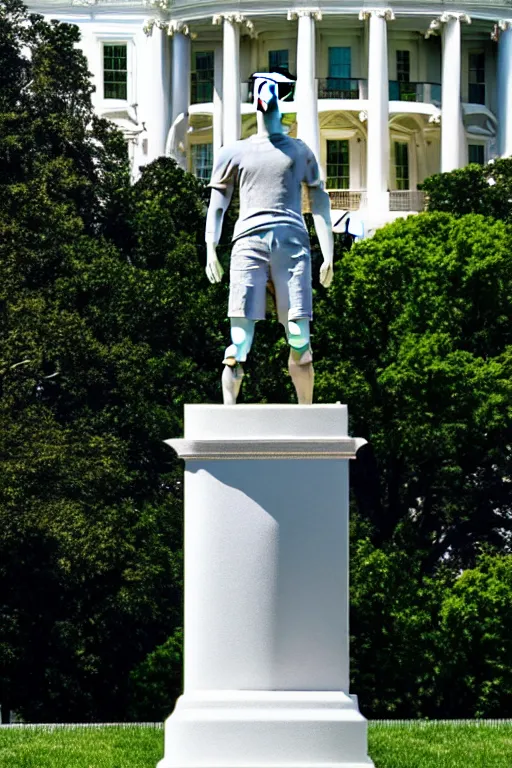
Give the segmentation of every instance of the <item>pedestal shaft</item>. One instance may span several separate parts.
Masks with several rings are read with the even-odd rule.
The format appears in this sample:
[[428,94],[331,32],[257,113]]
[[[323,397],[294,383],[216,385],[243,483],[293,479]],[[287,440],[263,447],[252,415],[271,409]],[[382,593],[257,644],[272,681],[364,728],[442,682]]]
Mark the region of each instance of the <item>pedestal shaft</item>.
[[348,690],[348,604],[347,600],[348,526],[347,460],[250,460],[187,462],[185,500],[185,690],[201,689],[266,690]]

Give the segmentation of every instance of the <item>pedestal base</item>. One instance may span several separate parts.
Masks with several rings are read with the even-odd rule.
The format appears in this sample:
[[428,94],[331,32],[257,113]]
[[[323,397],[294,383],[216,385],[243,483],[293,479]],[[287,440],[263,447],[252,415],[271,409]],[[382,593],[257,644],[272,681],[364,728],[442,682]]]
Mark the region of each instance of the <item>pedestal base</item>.
[[195,405],[185,406],[185,438],[167,441],[185,461],[185,540],[184,691],[165,727],[165,755],[158,768],[369,768],[372,764],[367,755],[367,723],[358,710],[356,698],[349,695],[348,514],[348,463],[363,441],[347,436],[347,408],[338,405]]
[[165,757],[158,763],[158,768],[368,768],[374,765],[367,755],[367,722],[358,710],[356,700],[342,692],[252,691],[227,691],[195,691],[179,697],[175,710],[165,723]]

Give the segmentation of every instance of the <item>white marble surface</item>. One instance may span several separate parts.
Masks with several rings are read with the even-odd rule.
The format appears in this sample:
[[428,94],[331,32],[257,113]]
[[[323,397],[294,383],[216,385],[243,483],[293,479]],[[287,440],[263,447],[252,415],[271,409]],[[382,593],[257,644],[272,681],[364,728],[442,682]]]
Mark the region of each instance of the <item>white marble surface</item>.
[[[185,440],[168,441],[179,450],[186,444],[217,445],[215,459],[203,454],[185,462],[185,648],[184,693],[166,724],[165,755],[158,768],[291,768],[295,766],[314,768],[367,768],[372,765],[366,754],[366,723],[349,691],[348,562],[348,458],[310,458],[307,445],[348,441],[346,407],[341,405],[295,406],[256,405],[216,406],[185,406]],[[292,458],[233,457],[225,448],[238,440],[239,444],[283,442],[303,448]]]
[[258,439],[273,438],[335,438],[348,436],[348,418],[346,405],[337,404],[321,405],[293,405],[251,404],[230,406],[218,405],[186,405],[184,439],[218,440],[242,438]]

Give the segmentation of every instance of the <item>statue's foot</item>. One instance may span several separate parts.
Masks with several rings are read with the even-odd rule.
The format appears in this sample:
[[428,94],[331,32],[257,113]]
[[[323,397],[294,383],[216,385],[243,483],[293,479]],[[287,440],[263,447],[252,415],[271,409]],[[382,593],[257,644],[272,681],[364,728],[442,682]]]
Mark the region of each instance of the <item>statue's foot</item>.
[[222,377],[223,402],[227,405],[235,405],[240,389],[244,373],[243,366],[234,359],[230,357],[226,357],[224,361],[225,365]]

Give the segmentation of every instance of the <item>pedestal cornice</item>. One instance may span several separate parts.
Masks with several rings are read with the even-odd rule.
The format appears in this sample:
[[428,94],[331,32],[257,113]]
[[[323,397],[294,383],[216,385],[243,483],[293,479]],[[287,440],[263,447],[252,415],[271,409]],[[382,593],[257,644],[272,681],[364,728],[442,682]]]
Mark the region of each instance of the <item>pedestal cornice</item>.
[[175,450],[179,457],[188,460],[218,460],[305,459],[354,459],[358,449],[367,442],[363,438],[347,438],[338,439],[314,438],[303,440],[299,439],[237,440],[198,440],[172,439],[164,441]]
[[306,406],[262,404],[229,406],[209,405],[185,405],[185,438],[164,441],[182,458],[189,460],[292,459],[347,459],[354,458],[359,447],[366,443],[364,439],[347,436],[347,407],[340,404],[310,405]]

